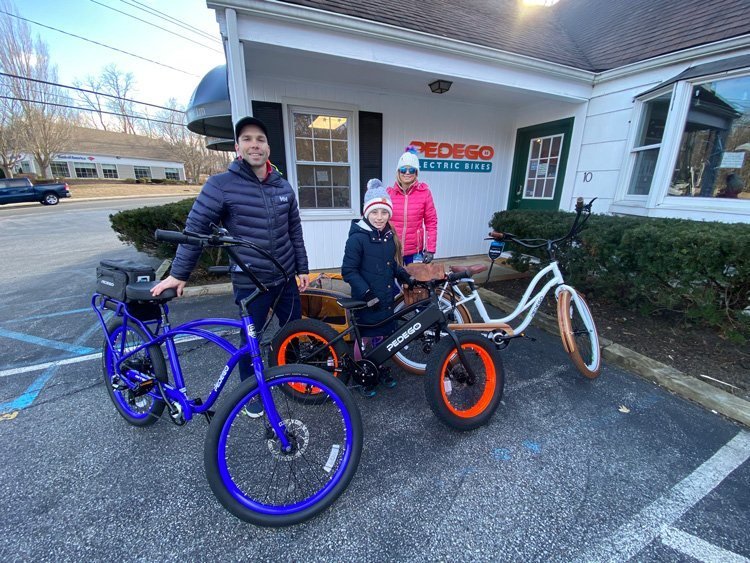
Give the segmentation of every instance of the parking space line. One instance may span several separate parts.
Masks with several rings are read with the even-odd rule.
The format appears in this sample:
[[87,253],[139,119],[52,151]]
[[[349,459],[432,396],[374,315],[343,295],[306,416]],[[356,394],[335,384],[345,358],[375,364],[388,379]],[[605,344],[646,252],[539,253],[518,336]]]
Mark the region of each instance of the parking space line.
[[92,310],[90,306],[85,308],[77,309],[57,312],[37,315],[32,316],[23,318],[15,318],[3,322],[6,323],[13,323],[24,322],[34,320],[45,319],[53,317],[62,316],[84,312],[89,312]]
[[669,528],[662,534],[661,539],[663,544],[687,556],[699,561],[706,562],[713,562],[720,561],[723,563],[748,563],[750,560],[738,554],[722,548],[693,535],[674,528]]
[[668,492],[644,508],[616,531],[580,556],[577,560],[587,562],[598,561],[629,560],[647,546],[718,485],[733,471],[750,457],[750,432],[741,430],[737,435],[694,471],[677,484]]
[[0,337],[8,338],[45,347],[53,348],[78,354],[88,354],[96,351],[91,348],[52,340],[0,328]]

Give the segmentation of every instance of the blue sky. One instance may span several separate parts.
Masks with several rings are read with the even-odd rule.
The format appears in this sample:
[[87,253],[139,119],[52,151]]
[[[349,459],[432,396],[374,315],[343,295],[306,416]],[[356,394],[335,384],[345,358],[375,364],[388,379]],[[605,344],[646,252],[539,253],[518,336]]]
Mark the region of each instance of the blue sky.
[[[58,82],[71,85],[76,78],[83,80],[88,75],[98,75],[103,67],[111,63],[135,76],[136,90],[130,98],[163,106],[172,96],[185,105],[202,76],[211,69],[225,62],[214,11],[207,8],[204,0],[14,0],[18,15],[30,20],[108,45],[178,69],[174,70],[108,49],[28,22],[33,37],[39,36],[47,43],[52,61],[58,66]],[[172,24],[163,17],[152,15],[139,8],[145,5],[210,34],[215,40],[201,37],[190,31]],[[202,46],[112,10],[125,12],[203,44]]]

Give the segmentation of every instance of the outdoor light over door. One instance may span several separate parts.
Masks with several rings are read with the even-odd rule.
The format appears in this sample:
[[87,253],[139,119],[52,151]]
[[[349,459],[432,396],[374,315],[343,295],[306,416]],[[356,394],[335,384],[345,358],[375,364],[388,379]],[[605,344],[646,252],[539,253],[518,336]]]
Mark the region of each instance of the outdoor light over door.
[[439,79],[429,83],[430,90],[434,93],[441,94],[449,91],[449,90],[453,82],[446,80]]

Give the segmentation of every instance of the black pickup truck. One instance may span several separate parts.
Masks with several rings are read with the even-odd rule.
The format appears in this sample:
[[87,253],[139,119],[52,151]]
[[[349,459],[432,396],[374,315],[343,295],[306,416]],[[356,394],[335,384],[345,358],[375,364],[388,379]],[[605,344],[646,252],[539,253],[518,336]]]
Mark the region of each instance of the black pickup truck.
[[8,179],[0,179],[0,204],[4,204],[26,202],[38,202],[45,205],[56,205],[60,198],[66,198],[71,197],[68,184],[66,183],[58,183],[34,185],[28,178],[12,178]]

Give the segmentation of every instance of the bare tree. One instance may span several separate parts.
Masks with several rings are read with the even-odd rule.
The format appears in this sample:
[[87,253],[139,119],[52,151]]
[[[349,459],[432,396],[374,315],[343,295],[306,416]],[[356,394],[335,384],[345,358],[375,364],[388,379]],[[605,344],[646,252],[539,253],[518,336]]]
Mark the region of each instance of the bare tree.
[[134,110],[134,103],[126,99],[131,97],[135,89],[135,80],[134,75],[130,72],[124,72],[118,69],[115,64],[110,64],[103,69],[99,79],[99,88],[92,88],[115,97],[106,97],[104,103],[109,110],[118,114],[117,118],[119,121],[121,131],[130,134],[137,134],[136,127],[132,117]]
[[12,16],[16,14],[15,6],[8,0],[0,0],[0,9],[7,13],[0,14],[0,58],[0,69],[14,77],[7,82],[7,97],[18,104],[11,117],[18,125],[24,150],[32,153],[42,174],[46,174],[52,159],[68,146],[69,131],[74,115],[65,105],[65,99],[60,88],[54,85],[57,81],[57,69],[51,64],[46,43],[38,38],[33,42],[27,23]]
[[[0,98],[0,165],[6,177],[13,178],[15,168],[22,159],[23,155],[23,144],[20,125],[18,116],[21,114],[19,103],[8,96],[4,98]],[[8,83],[11,78],[0,76],[0,91],[5,92],[11,92]]]
[[111,129],[110,120],[104,113],[106,110],[106,97],[101,95],[103,86],[101,78],[88,75],[84,82],[79,79],[74,80],[73,85],[80,90],[76,93],[83,106],[91,109],[92,111],[81,112],[81,122],[83,126],[95,128],[100,128],[106,131]]
[[230,159],[225,153],[210,150],[205,146],[205,138],[188,130],[185,124],[185,115],[182,107],[178,106],[176,99],[171,99],[165,104],[172,110],[163,110],[157,114],[157,118],[163,122],[157,123],[152,122],[152,128],[154,135],[170,144],[176,159],[183,162],[188,180],[198,183],[202,174],[208,174],[224,170]]

